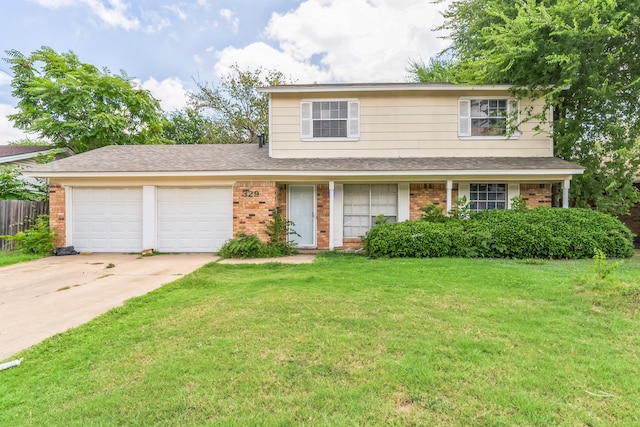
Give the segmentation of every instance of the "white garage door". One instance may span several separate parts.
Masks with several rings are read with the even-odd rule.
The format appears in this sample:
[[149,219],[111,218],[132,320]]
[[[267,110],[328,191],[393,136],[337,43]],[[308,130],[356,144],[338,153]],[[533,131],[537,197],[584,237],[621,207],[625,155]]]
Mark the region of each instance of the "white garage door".
[[192,188],[165,188],[159,187],[157,193],[157,201],[158,250],[165,252],[216,252],[226,240],[232,237],[233,218],[232,187]]
[[106,252],[136,252],[142,250],[142,188],[74,188],[72,199],[72,243],[76,250],[83,251]]

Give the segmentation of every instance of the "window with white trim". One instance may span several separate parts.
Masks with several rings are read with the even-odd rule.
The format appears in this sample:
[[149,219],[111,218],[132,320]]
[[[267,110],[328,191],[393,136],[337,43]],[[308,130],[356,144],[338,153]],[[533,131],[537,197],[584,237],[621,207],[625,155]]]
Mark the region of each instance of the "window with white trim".
[[518,137],[515,127],[517,121],[518,107],[518,101],[514,99],[504,98],[494,98],[478,99],[463,98],[459,100],[459,137]]
[[378,215],[382,215],[389,222],[396,222],[398,213],[398,184],[344,184],[343,190],[344,216],[343,229],[344,237],[359,237],[364,235],[373,226]]
[[492,183],[490,184],[470,184],[469,193],[470,209],[474,211],[501,209],[508,209],[508,191],[507,184],[500,184]]
[[359,139],[359,101],[355,100],[319,100],[317,101],[302,101],[300,110],[301,124],[300,132],[302,140],[327,139]]

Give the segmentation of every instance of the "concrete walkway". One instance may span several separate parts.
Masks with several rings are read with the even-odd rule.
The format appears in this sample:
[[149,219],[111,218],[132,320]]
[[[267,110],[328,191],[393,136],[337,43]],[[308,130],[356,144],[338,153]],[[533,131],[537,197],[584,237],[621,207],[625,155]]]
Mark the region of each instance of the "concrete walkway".
[[0,268],[0,361],[36,344],[49,337],[86,322],[136,296],[142,295],[218,259],[211,254],[183,254],[142,257],[136,254],[106,254],[102,253],[59,257],[50,257]]

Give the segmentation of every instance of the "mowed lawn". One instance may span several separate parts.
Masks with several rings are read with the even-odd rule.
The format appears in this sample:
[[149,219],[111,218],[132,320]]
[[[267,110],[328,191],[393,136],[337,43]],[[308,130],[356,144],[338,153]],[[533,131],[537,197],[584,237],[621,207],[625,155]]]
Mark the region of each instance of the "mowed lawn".
[[0,372],[0,426],[211,425],[346,425],[447,425],[451,426],[550,425],[640,425],[640,257],[635,257],[610,274],[607,283],[595,284],[589,261],[492,260],[472,259],[371,260],[360,256],[339,256],[328,254],[307,265],[230,265],[210,264],[192,274],[20,354],[25,359],[20,366]]

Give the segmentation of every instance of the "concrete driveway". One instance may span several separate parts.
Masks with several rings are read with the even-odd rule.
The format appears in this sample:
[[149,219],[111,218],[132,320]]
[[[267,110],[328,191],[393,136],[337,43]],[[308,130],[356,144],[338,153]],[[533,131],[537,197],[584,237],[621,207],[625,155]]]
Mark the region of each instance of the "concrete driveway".
[[214,261],[218,258],[210,254],[182,254],[141,257],[136,254],[106,254],[102,253],[59,257],[50,257],[0,268],[0,361],[18,352],[40,342],[44,339],[86,322],[133,297],[142,295],[193,271],[207,263]]

